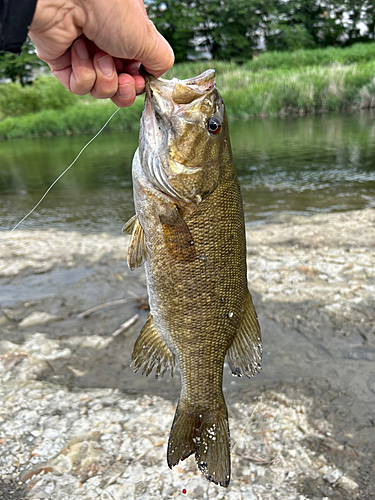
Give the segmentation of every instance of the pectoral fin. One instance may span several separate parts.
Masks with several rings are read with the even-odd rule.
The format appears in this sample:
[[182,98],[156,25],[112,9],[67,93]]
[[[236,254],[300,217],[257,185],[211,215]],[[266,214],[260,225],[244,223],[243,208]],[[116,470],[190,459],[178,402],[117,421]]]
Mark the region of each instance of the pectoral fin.
[[144,232],[135,214],[124,226],[122,230],[123,233],[131,234],[131,238],[129,243],[127,261],[129,268],[132,270],[142,265],[142,263],[146,260],[147,254],[147,250]]
[[171,372],[171,376],[173,376],[175,358],[158,330],[154,324],[152,315],[150,313],[147,320],[134,346],[132,357],[132,363],[135,372],[143,366],[142,373],[148,376],[156,365],[156,370],[155,377],[163,376],[166,370],[170,368]]
[[175,260],[179,262],[190,262],[195,261],[196,253],[193,239],[188,226],[184,219],[181,216],[177,207],[170,214],[166,215],[158,215],[162,224],[164,240],[167,251],[173,258]]
[[240,376],[245,375],[249,377],[253,376],[260,371],[262,355],[262,346],[260,329],[255,310],[252,301],[250,293],[247,293],[244,306],[244,312],[239,329],[230,347],[227,352],[227,359],[233,375]]

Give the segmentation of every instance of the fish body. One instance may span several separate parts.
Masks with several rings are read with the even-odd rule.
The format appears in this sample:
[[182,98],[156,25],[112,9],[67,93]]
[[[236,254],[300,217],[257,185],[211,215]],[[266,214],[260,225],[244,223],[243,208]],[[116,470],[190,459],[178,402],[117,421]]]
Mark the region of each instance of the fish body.
[[124,228],[132,234],[127,261],[131,269],[144,262],[150,303],[150,315],[135,345],[132,359],[135,370],[142,368],[146,376],[155,368],[157,377],[177,365],[181,374],[181,393],[168,444],[168,463],[170,468],[194,453],[200,470],[206,478],[225,487],[230,481],[230,446],[227,409],[222,390],[223,365],[226,354],[233,374],[252,376],[260,369],[262,347],[258,322],[247,285],[245,226],[240,189],[233,165],[227,121],[223,101],[215,85],[214,71],[210,70],[195,78],[187,80],[158,80],[148,76],[146,101],[141,123],[140,144],[133,161],[133,185],[136,214]]

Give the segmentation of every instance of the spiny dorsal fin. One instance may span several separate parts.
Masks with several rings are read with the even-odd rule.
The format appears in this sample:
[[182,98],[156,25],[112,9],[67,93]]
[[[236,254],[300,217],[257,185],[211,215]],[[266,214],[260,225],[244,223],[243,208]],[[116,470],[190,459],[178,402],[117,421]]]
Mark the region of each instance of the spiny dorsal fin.
[[249,377],[253,376],[261,370],[262,348],[261,335],[256,313],[251,298],[250,292],[247,292],[244,307],[244,313],[237,333],[230,347],[227,352],[227,359],[233,375],[240,376],[245,375]]
[[193,239],[187,224],[180,214],[177,207],[168,215],[160,215],[159,217],[162,224],[164,241],[167,250],[174,260],[181,262],[190,262],[195,261],[196,253]]
[[142,263],[146,260],[147,256],[147,249],[144,232],[135,214],[124,226],[123,231],[129,233],[131,229],[131,238],[129,243],[127,259],[128,266],[132,270],[142,265]]
[[130,218],[125,224],[122,229],[122,233],[125,234],[132,234],[134,227],[137,221],[137,216],[136,214]]
[[168,347],[165,341],[154,324],[152,315],[150,313],[147,320],[134,346],[132,357],[132,363],[135,372],[143,366],[142,374],[149,375],[156,365],[155,377],[163,376],[166,370],[170,368],[171,372],[171,376],[173,376],[175,357]]

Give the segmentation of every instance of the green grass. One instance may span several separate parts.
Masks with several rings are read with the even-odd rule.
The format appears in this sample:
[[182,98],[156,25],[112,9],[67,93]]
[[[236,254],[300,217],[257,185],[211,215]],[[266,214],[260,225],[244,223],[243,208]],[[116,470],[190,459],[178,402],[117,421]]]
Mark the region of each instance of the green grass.
[[358,43],[346,48],[341,48],[329,47],[322,49],[317,49],[299,50],[292,52],[281,52],[275,51],[265,52],[259,56],[254,58],[246,63],[245,67],[253,71],[258,71],[268,69],[296,69],[308,66],[326,66],[334,64],[339,64],[346,65],[356,63],[365,63],[375,58],[375,43],[362,44]]
[[14,83],[1,84],[0,101],[0,120],[10,117],[14,117],[37,112],[48,109],[63,109],[79,102],[83,99],[69,92],[52,76],[50,77],[40,78],[31,84],[24,87]]
[[[217,76],[217,85],[224,99],[229,118],[246,118],[293,114],[299,114],[375,107],[375,44],[358,44],[346,49],[333,48],[298,51],[292,53],[280,52],[266,53],[240,67],[234,63],[215,61],[178,64],[167,73],[166,78],[177,77],[181,79],[192,77],[210,68],[215,68]],[[0,95],[0,139],[86,133],[96,132],[116,109],[110,101],[99,101],[88,96],[80,97],[70,94],[53,78],[42,78],[24,89],[13,84],[2,84]],[[132,107],[121,110],[108,125],[107,130],[121,130],[138,127],[144,98],[140,97]]]
[[[97,132],[104,124],[116,109],[115,105],[109,101],[101,101],[90,104],[77,104],[58,111],[56,110],[45,110],[40,112],[14,118],[7,118],[0,122],[0,139],[7,139],[21,137],[42,137]],[[115,130],[124,130],[138,127],[140,117],[143,106],[143,99],[139,98],[131,108],[121,109],[106,127],[106,131]]]

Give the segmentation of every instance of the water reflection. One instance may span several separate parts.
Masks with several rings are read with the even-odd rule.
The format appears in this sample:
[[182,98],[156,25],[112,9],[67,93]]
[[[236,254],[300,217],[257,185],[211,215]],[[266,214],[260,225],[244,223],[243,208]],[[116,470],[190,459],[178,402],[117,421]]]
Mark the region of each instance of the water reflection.
[[[283,213],[312,213],[358,209],[375,205],[375,124],[369,113],[346,115],[326,115],[305,117],[296,119],[273,119],[230,123],[234,160],[242,188],[247,223],[274,221]],[[118,234],[124,222],[133,214],[131,183],[131,160],[138,143],[137,132],[128,131],[121,133],[102,134],[84,153],[79,160],[54,188],[35,213],[24,223],[23,227],[57,227],[63,229],[90,232],[110,231]],[[8,229],[27,213],[57,176],[67,167],[90,137],[78,136],[60,138],[17,140],[0,143],[0,230]]]

